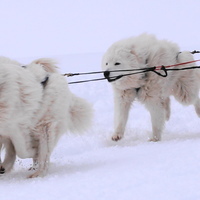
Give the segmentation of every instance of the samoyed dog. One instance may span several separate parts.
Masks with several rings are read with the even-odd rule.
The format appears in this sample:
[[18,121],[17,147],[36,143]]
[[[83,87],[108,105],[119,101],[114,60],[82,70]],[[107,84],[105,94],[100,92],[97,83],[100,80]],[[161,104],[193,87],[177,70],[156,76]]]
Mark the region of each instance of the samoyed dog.
[[[179,47],[175,44],[166,40],[158,40],[155,36],[147,34],[143,34],[138,36],[122,40],[115,43],[107,50],[102,59],[102,69],[105,70],[104,75],[105,77],[112,85],[114,93],[114,133],[111,140],[117,141],[123,137],[128,117],[132,102],[136,99],[140,101],[147,109],[150,113],[152,125],[152,134],[149,139],[151,141],[157,141],[161,140],[161,134],[165,124],[165,120],[168,120],[170,116],[170,95],[174,95],[175,99],[184,105],[194,105],[197,114],[200,118],[200,103],[199,96],[200,76],[198,70],[172,71],[168,72],[168,76],[164,78],[153,72],[148,72],[125,76],[121,76],[131,72],[115,71],[118,70],[125,70],[146,68],[165,65],[165,66],[195,60],[190,52],[180,52]],[[171,67],[173,68],[177,68],[194,66],[196,64],[193,63],[182,66]]]
[[85,132],[91,123],[93,110],[91,105],[83,99],[78,97],[71,93],[68,87],[68,84],[63,75],[58,72],[55,61],[51,59],[39,59],[34,61],[28,65],[22,67],[19,63],[2,57],[0,60],[0,88],[1,92],[0,101],[0,109],[1,113],[0,118],[0,147],[4,144],[6,152],[4,160],[0,165],[0,173],[6,172],[12,169],[16,155],[22,158],[33,158],[34,164],[38,163],[38,168],[30,177],[44,176],[47,172],[49,164],[50,156],[60,137],[67,131],[76,132]]

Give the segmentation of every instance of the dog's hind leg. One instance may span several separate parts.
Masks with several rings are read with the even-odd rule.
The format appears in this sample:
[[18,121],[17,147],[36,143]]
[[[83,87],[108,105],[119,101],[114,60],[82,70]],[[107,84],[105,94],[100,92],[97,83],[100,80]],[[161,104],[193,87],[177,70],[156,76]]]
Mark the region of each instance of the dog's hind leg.
[[154,142],[162,140],[161,139],[161,135],[165,122],[165,107],[164,109],[162,101],[156,100],[158,99],[154,99],[147,103],[146,102],[146,106],[149,111],[151,116],[152,128],[152,135],[149,140],[150,141],[154,141]]
[[114,119],[115,129],[114,133],[112,137],[112,140],[117,141],[121,139],[123,137],[129,113],[130,108],[133,101],[136,95],[135,90],[123,90],[125,91],[114,89],[114,110]]
[[194,105],[196,113],[197,113],[198,117],[200,117],[200,100],[199,97],[197,101],[196,101]]
[[2,136],[0,136],[0,165],[2,163],[1,158],[1,153],[3,146]]
[[163,105],[164,103],[165,113],[165,117],[166,121],[168,121],[170,117],[171,113],[170,106],[170,98],[169,97],[165,99]]
[[3,163],[0,163],[0,174],[2,174],[10,171],[13,167],[14,163],[16,159],[16,152],[14,147],[10,139],[8,138],[3,138],[2,144],[5,146],[5,157]]

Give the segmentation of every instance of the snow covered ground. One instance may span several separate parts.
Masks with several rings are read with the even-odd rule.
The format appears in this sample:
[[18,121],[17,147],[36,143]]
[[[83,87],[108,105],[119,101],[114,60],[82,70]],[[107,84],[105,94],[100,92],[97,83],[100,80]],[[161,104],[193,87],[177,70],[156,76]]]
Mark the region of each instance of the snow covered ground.
[[[111,200],[200,200],[200,120],[196,115],[192,106],[186,107],[179,104],[172,98],[171,107],[172,115],[164,130],[162,141],[156,143],[148,142],[148,135],[151,130],[150,115],[139,102],[135,102],[131,111],[124,139],[118,142],[110,141],[113,129],[113,99],[111,85],[105,81],[69,85],[70,89],[75,93],[91,102],[94,107],[95,113],[93,126],[87,133],[80,135],[65,134],[52,154],[50,167],[48,175],[44,178],[26,179],[31,172],[27,170],[32,163],[31,159],[17,159],[14,169],[11,173],[0,176],[0,200]],[[180,1],[168,0],[156,0],[152,1],[142,0],[103,0],[99,1],[89,0],[77,0],[73,1],[67,0],[1,0],[0,22],[1,26],[0,37],[0,55],[11,57],[26,64],[34,59],[48,55],[57,59],[59,63],[61,73],[76,72],[100,71],[102,53],[111,44],[117,40],[146,32],[155,34],[159,39],[168,39],[178,43],[182,50],[200,50],[199,33],[200,33],[199,16],[200,1],[194,0],[184,0]],[[91,78],[92,76],[65,78],[69,81]],[[99,53],[87,53],[89,52],[101,52]]]
[[[31,172],[27,170],[33,162],[29,159],[17,159],[14,169],[11,173],[0,176],[0,200],[14,200],[25,199],[34,200],[38,199],[55,200],[62,200],[66,199],[71,200],[200,200],[200,126],[199,120],[192,106],[184,107],[176,102],[173,98],[171,106],[172,112],[171,118],[166,124],[162,141],[156,143],[148,142],[148,135],[151,130],[150,115],[139,102],[135,102],[131,111],[126,131],[125,137],[119,142],[114,142],[110,139],[112,134],[113,126],[113,100],[111,86],[105,81],[87,83],[70,85],[71,91],[91,102],[94,106],[95,114],[93,125],[89,131],[82,135],[67,134],[63,136],[52,154],[50,167],[48,175],[44,178],[26,179]],[[60,63],[61,73],[72,72],[79,72],[96,71],[100,70],[102,53],[95,53],[89,54],[54,56]],[[34,58],[19,58],[18,60],[24,63],[31,62]],[[77,79],[86,79],[91,77],[80,77],[66,78],[69,82]]]

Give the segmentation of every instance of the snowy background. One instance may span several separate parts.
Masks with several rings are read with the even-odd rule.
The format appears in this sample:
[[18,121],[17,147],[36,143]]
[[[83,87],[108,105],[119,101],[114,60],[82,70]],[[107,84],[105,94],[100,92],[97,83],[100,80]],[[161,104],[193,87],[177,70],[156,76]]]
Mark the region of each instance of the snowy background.
[[[91,102],[95,111],[94,124],[88,132],[82,135],[65,134],[52,154],[50,167],[48,175],[44,178],[26,179],[31,172],[27,170],[32,163],[30,159],[17,159],[14,169],[11,173],[0,176],[0,199],[5,200],[34,199],[63,200],[163,200],[200,200],[200,134],[199,121],[192,106],[184,107],[177,103],[172,97],[172,115],[164,131],[162,141],[157,143],[148,142],[148,135],[151,130],[150,115],[138,101],[133,105],[124,138],[118,142],[110,141],[113,129],[113,100],[111,86],[105,81],[70,85],[71,91]],[[61,73],[70,72],[84,72],[101,70],[101,60],[103,53],[111,44],[117,40],[146,32],[155,34],[159,39],[168,39],[178,43],[182,50],[200,50],[200,29],[199,22],[200,0],[185,0],[179,1],[169,0],[141,1],[131,0],[103,0],[99,1],[83,0],[28,0],[0,0],[0,19],[1,28],[0,35],[0,54],[17,60],[26,64],[39,57],[51,57],[58,60]],[[78,78],[67,78],[70,83]],[[77,77],[82,80],[90,77]],[[200,54],[195,57],[200,58]]]

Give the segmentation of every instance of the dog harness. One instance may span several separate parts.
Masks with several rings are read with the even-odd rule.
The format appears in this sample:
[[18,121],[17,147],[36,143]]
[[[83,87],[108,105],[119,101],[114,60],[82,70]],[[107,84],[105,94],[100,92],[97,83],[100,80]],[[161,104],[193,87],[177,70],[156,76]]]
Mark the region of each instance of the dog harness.
[[[48,74],[42,82],[40,82],[43,87],[44,88],[45,88],[49,79],[49,75]],[[28,67],[24,66],[21,66],[21,67],[26,69]]]
[[41,82],[41,83],[43,87],[44,88],[45,88],[49,79],[49,76],[47,75],[44,80],[44,81]]

